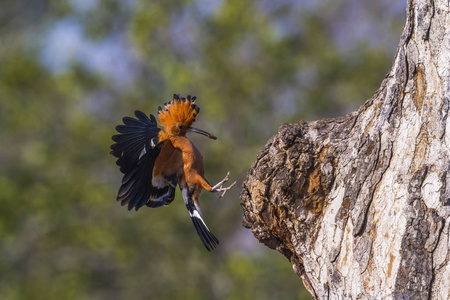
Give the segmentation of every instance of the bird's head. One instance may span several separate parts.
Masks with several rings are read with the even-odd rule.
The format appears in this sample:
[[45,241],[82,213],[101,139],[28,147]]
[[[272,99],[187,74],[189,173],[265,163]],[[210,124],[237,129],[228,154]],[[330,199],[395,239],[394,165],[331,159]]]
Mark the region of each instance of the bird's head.
[[196,97],[192,97],[189,95],[185,98],[175,94],[172,101],[165,103],[164,108],[158,107],[158,123],[164,127],[164,132],[168,138],[178,136],[185,136],[187,132],[195,132],[207,136],[212,139],[218,139],[214,136],[205,131],[192,127],[196,117],[199,113],[200,109],[195,103]]

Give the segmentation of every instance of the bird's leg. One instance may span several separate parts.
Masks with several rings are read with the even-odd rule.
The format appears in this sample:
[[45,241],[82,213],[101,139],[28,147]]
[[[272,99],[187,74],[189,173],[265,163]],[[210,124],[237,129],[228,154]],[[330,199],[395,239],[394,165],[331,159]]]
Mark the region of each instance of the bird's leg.
[[223,197],[227,191],[231,189],[236,183],[236,181],[229,186],[224,188],[225,187],[222,187],[224,183],[228,181],[230,172],[229,171],[223,180],[222,180],[214,186],[212,187],[211,192],[222,192],[222,193],[219,198],[219,199]]

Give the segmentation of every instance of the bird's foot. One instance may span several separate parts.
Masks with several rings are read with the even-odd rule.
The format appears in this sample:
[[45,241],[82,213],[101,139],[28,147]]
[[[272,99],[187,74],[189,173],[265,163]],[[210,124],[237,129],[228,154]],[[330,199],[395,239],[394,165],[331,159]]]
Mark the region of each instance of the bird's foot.
[[214,186],[212,187],[211,192],[222,192],[222,193],[219,198],[219,199],[223,197],[227,191],[231,189],[236,183],[236,181],[229,186],[227,187],[223,187],[223,184],[228,181],[230,172],[229,171],[223,180],[222,180]]

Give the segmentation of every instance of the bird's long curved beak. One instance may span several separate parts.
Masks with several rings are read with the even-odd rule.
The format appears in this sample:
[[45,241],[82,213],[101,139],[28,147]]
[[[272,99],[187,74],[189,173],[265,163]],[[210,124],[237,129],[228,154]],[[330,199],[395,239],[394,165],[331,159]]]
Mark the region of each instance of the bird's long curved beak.
[[190,127],[186,129],[189,132],[193,132],[201,134],[206,136],[210,138],[211,139],[212,139],[216,140],[217,138],[217,137],[207,132],[197,128],[191,127]]

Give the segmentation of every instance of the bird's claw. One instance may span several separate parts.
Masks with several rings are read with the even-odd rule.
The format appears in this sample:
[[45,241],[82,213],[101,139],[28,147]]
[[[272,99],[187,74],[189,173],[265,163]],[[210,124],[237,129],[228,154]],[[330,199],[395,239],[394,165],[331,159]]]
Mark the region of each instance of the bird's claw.
[[228,181],[230,172],[228,172],[223,180],[222,180],[213,187],[211,191],[214,192],[222,192],[222,193],[219,198],[219,199],[223,197],[227,191],[231,189],[236,183],[236,181],[229,186],[227,187],[222,187],[224,183]]
[[217,190],[220,191],[223,193],[219,196],[219,199],[223,197],[227,191],[231,189],[236,183],[236,181],[234,182],[229,186],[225,188],[221,188]]

